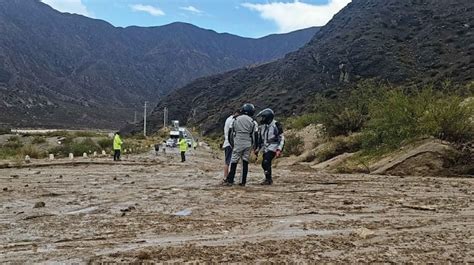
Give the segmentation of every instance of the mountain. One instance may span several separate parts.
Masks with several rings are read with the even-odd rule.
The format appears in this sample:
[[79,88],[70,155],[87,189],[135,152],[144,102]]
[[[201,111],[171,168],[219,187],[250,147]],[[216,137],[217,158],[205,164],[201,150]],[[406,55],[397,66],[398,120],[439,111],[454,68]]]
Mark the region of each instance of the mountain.
[[286,53],[296,50],[309,41],[318,29],[312,28],[287,34],[273,35],[258,39],[244,38],[226,33],[222,34],[183,23],[175,23],[158,27],[137,27],[117,28],[106,22],[73,14],[61,13],[37,0],[0,0],[0,113],[0,123],[17,126],[88,127],[110,128],[117,127],[133,119],[134,110],[140,111],[145,100],[154,103],[173,89],[180,87],[196,78],[227,71],[248,65],[256,65],[283,57]]
[[220,129],[225,118],[235,109],[245,102],[252,102],[259,108],[272,107],[278,115],[289,115],[301,113],[309,108],[314,94],[329,90],[350,89],[360,80],[375,78],[397,84],[413,85],[439,82],[448,79],[454,82],[464,83],[474,79],[474,0],[452,0],[448,1],[430,0],[354,0],[342,10],[301,49],[286,56],[278,61],[254,67],[249,67],[197,80],[163,98],[155,108],[150,118],[151,130],[156,130],[162,123],[162,111],[165,106],[169,108],[169,118],[180,120],[184,123],[198,125],[205,134]]

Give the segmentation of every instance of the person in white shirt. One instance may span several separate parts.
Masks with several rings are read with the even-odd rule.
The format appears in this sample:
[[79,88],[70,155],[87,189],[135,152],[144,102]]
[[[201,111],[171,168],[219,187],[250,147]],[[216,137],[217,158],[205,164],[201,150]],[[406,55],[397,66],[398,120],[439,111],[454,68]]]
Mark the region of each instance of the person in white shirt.
[[232,147],[229,141],[228,137],[230,128],[235,119],[239,114],[239,111],[235,111],[234,114],[233,114],[226,119],[224,129],[224,142],[222,146],[222,147],[224,151],[225,162],[224,169],[224,179],[226,179],[229,172],[229,168],[231,161],[232,151]]

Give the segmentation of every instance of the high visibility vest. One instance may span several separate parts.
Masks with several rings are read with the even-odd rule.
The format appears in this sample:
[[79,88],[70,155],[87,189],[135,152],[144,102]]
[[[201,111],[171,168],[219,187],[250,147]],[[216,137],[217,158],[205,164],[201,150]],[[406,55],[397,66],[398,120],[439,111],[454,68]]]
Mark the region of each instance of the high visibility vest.
[[113,144],[113,149],[116,150],[121,150],[123,142],[118,134],[117,133],[114,137]]
[[186,152],[188,148],[188,144],[186,140],[183,138],[184,139],[180,139],[178,143],[179,145],[180,151],[182,152]]

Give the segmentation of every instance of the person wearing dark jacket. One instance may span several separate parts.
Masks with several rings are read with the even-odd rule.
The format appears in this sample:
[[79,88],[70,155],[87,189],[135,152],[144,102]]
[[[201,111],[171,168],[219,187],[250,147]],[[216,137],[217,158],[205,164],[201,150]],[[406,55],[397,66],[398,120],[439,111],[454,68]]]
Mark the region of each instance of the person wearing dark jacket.
[[264,171],[265,179],[261,184],[264,185],[273,185],[272,172],[272,160],[276,157],[280,156],[284,146],[284,142],[283,129],[280,123],[275,120],[274,117],[275,116],[273,110],[267,108],[263,110],[257,114],[257,118],[260,118],[260,126],[258,130],[258,138],[256,152],[257,157],[260,150],[263,154],[262,167]]

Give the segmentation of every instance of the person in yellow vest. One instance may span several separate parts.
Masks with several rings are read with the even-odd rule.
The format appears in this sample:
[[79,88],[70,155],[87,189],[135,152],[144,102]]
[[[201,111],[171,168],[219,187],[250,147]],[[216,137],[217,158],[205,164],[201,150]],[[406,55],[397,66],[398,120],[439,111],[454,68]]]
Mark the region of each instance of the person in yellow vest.
[[179,148],[181,153],[181,162],[185,162],[186,161],[185,154],[188,148],[188,144],[186,140],[181,134],[178,143]]
[[116,132],[114,136],[113,142],[114,156],[114,161],[120,161],[120,158],[123,141],[121,140],[120,133],[118,132]]

